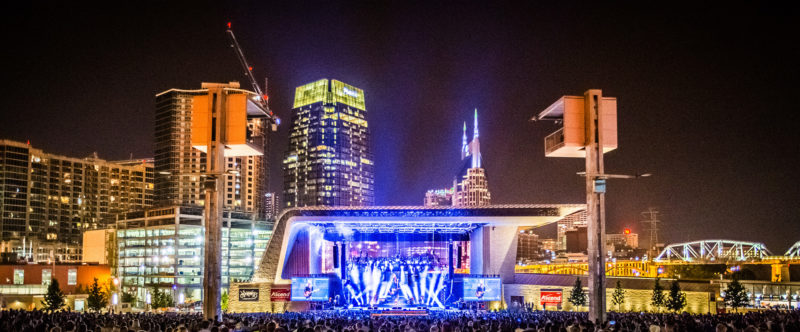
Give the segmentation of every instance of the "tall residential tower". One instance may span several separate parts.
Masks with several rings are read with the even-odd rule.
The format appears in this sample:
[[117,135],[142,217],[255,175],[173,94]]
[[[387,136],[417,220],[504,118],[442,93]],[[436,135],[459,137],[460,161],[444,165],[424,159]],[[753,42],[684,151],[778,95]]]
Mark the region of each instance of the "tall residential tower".
[[[205,171],[205,153],[193,147],[191,138],[193,103],[196,97],[207,96],[214,98],[209,88],[220,88],[223,93],[231,95],[246,95],[249,99],[255,95],[251,92],[239,88],[239,83],[232,82],[225,84],[203,83],[200,89],[192,90],[172,89],[156,94],[155,145],[155,201],[158,206],[203,206],[205,201],[202,175]],[[268,159],[264,155],[230,157],[226,158],[226,170],[224,188],[221,192],[225,210],[252,213],[262,219],[266,216],[265,195],[268,190]],[[260,151],[268,151],[267,147],[269,134],[266,121],[258,118],[247,121],[248,137],[257,137],[248,144],[257,145]]]
[[81,261],[82,231],[103,228],[113,224],[115,214],[148,207],[153,203],[153,166],[151,160],[105,161],[94,156],[89,158],[73,158],[45,152],[26,143],[0,139],[0,252],[17,252],[21,256],[37,262],[46,261],[52,257],[60,261]]
[[320,79],[321,80],[297,87],[291,120],[292,124],[288,147],[283,162],[284,181],[283,196],[284,206],[288,208],[308,206],[368,206],[374,204],[374,176],[368,124],[366,117],[365,100],[363,90],[337,80]]

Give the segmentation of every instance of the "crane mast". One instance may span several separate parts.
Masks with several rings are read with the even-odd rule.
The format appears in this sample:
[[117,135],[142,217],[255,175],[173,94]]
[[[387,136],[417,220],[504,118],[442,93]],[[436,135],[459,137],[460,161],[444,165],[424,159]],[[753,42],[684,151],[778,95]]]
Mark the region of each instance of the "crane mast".
[[242,67],[245,75],[249,80],[253,90],[258,96],[258,103],[266,110],[269,115],[270,122],[274,124],[279,123],[279,121],[268,105],[268,97],[262,90],[256,80],[252,72],[253,67],[249,65],[239,44],[231,28],[231,23],[228,21],[226,32],[230,43],[230,47],[233,48]]

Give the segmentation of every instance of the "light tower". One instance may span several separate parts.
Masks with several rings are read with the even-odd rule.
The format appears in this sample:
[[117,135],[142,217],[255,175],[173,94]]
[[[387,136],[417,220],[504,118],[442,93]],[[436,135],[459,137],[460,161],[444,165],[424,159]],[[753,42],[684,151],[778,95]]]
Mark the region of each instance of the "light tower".
[[206,172],[204,176],[204,211],[205,235],[203,281],[203,307],[204,319],[221,319],[220,303],[221,295],[221,237],[223,206],[223,195],[219,192],[224,189],[223,180],[226,174],[225,161],[227,157],[255,156],[264,154],[267,133],[256,126],[249,128],[247,124],[249,119],[259,122],[272,120],[267,111],[259,101],[260,96],[245,90],[240,90],[238,83],[203,83],[202,87],[208,93],[193,96],[191,121],[191,141],[194,148],[206,154]]
[[590,89],[582,96],[564,96],[530,120],[551,120],[562,125],[557,131],[545,137],[545,156],[550,157],[568,157],[585,158],[586,172],[581,174],[586,176],[587,215],[588,219],[588,257],[589,319],[599,324],[606,320],[606,304],[605,249],[605,184],[607,178],[634,178],[638,176],[604,174],[603,154],[617,148],[616,98],[602,96],[602,91],[598,89]]

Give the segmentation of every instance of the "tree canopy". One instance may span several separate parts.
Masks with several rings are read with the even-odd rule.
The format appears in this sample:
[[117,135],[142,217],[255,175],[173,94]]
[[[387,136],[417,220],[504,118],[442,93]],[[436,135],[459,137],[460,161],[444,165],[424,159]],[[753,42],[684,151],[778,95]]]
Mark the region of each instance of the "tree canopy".
[[568,300],[572,305],[578,307],[587,305],[587,296],[583,289],[580,278],[576,278],[576,280],[569,296]]
[[65,297],[63,293],[60,289],[59,284],[57,279],[53,278],[51,282],[48,287],[47,291],[42,302],[46,310],[51,310],[53,311],[58,310],[65,306]]

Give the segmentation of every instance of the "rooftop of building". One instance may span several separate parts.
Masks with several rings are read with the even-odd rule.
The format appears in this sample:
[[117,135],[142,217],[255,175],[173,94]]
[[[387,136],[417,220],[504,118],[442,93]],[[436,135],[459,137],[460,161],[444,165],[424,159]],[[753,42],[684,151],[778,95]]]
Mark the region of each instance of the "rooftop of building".
[[81,158],[79,157],[71,157],[45,151],[39,148],[34,147],[30,142],[22,142],[9,139],[0,139],[0,146],[11,146],[19,148],[25,148],[30,149],[30,153],[40,153],[44,157],[53,159],[66,160],[77,163],[109,164],[110,165],[132,167],[138,166],[142,164],[151,167],[153,166],[153,158],[133,159],[112,161],[100,158],[96,153],[90,156]]

